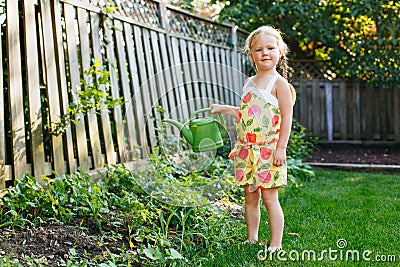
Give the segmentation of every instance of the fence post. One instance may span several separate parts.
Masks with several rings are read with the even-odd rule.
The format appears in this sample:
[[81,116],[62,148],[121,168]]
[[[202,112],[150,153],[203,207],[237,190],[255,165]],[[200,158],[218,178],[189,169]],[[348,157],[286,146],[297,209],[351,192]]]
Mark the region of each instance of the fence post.
[[[0,129],[0,190],[4,188],[5,188],[5,170],[4,172],[5,167],[6,147],[6,142],[5,138],[6,138],[5,124],[4,107],[4,90],[3,75],[0,75]],[[2,37],[1,29],[1,25],[0,27],[0,63],[0,73],[3,73],[3,65],[2,46],[1,35]]]
[[325,86],[326,102],[326,111],[327,127],[328,141],[333,141],[333,108],[332,101],[333,103],[332,94],[332,83],[330,82],[325,82]]

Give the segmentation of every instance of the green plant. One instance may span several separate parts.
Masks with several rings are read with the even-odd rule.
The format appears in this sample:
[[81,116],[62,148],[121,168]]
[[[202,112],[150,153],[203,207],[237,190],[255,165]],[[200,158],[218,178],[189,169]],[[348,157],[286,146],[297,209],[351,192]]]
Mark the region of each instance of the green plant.
[[9,255],[5,257],[0,257],[0,266],[3,267],[17,267],[21,266],[21,264],[18,259],[12,259]]
[[295,119],[293,119],[292,127],[288,145],[287,153],[288,157],[295,159],[303,159],[301,160],[307,159],[310,155],[317,141],[317,137],[312,136],[303,125],[302,125]]
[[287,160],[288,168],[288,174],[289,186],[293,186],[298,187],[304,182],[309,181],[312,177],[316,177],[314,171],[311,166],[305,163],[300,159],[294,159],[290,157],[289,156]]
[[70,175],[64,175],[59,179],[50,180],[49,178],[41,177],[45,183],[46,189],[37,182],[36,178],[29,175],[24,175],[20,180],[16,180],[14,188],[10,190],[3,198],[3,202],[0,208],[0,227],[17,227],[24,228],[27,224],[40,225],[43,220],[54,219],[64,221],[70,220],[75,216],[84,216],[91,217],[99,229],[101,228],[102,218],[102,214],[109,212],[106,195],[102,190],[100,186],[95,184],[91,179],[89,175],[80,172]]
[[76,124],[76,121],[81,119],[81,115],[85,115],[91,112],[98,114],[100,114],[102,110],[109,110],[114,108],[115,106],[124,104],[123,97],[115,99],[110,95],[109,88],[111,83],[109,78],[110,73],[101,66],[98,59],[96,58],[94,63],[89,70],[84,72],[87,80],[81,78],[81,90],[72,92],[75,100],[69,104],[65,113],[61,116],[59,121],[52,121],[45,126],[51,133],[53,135],[59,135],[65,132],[67,128],[71,123]]

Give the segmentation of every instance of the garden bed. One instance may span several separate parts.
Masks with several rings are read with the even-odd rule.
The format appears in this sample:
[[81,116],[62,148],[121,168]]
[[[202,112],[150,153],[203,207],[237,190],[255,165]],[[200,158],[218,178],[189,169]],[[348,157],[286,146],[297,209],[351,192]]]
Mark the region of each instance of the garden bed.
[[310,157],[307,161],[311,163],[329,163],[352,164],[386,165],[400,165],[400,144],[373,144],[351,143],[319,143],[314,149]]

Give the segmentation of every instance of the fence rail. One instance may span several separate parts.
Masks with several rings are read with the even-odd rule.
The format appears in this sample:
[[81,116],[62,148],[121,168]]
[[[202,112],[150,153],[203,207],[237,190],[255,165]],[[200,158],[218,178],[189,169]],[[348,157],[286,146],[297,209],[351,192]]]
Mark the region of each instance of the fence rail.
[[[161,118],[167,117],[183,121],[193,111],[217,102],[237,105],[242,85],[246,77],[247,69],[246,56],[240,50],[247,34],[233,25],[222,25],[166,5],[159,1],[120,0],[108,3],[118,8],[114,11],[97,0],[6,0],[7,20],[1,27],[0,74],[0,189],[27,173],[37,177],[74,172],[79,168],[85,171],[94,171],[115,163],[126,162],[145,157],[156,144],[157,129]],[[316,135],[332,139],[354,139],[400,141],[399,92],[394,90],[371,92],[363,82],[328,81],[318,67],[308,62],[293,62],[296,72],[292,78],[298,91],[298,99],[295,109],[295,117]],[[85,74],[96,59],[109,73],[110,85],[100,87],[104,92],[108,89],[113,99],[124,98],[125,104],[97,114],[93,112],[83,116],[78,114],[76,124],[71,124],[61,136],[51,135],[45,125],[60,120],[61,115],[67,113],[69,105],[76,103],[79,91],[85,90],[82,81],[90,84],[94,78]],[[157,106],[164,108],[166,113],[157,112]],[[168,128],[168,133],[177,134],[176,129]],[[234,125],[231,119],[227,124]]]

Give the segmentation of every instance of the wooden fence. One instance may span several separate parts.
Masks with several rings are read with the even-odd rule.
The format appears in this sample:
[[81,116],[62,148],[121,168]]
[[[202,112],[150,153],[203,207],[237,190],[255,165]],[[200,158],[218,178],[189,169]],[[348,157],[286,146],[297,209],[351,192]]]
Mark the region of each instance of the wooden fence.
[[[220,25],[156,1],[114,1],[115,10],[100,3],[104,1],[74,0],[7,0],[7,13],[6,29],[2,28],[2,58],[0,88],[0,188],[27,173],[37,177],[74,172],[79,168],[85,171],[98,170],[114,163],[134,161],[136,157],[144,157],[154,145],[158,123],[162,116],[183,121],[196,109],[207,107],[213,102],[237,103],[241,85],[245,78],[245,56],[238,50],[238,44],[242,43],[247,35],[232,25]],[[57,122],[72,103],[76,102],[76,94],[83,89],[81,80],[90,83],[93,78],[84,74],[96,60],[110,73],[110,92],[114,100],[123,96],[125,104],[97,114],[89,113],[67,128],[65,134],[54,136],[44,126],[50,122]],[[166,110],[163,115],[157,112],[156,106],[161,106]]]
[[400,89],[378,89],[374,90],[370,89],[367,83],[362,81],[352,81],[329,78],[329,71],[323,71],[316,61],[303,60],[293,62],[292,66],[295,71],[293,75],[294,85],[296,89],[298,100],[295,106],[294,113],[294,117],[311,132],[321,140],[334,141],[377,142],[400,142]]
[[[233,25],[221,25],[166,5],[156,0],[136,1],[121,0],[113,3],[117,10],[101,5],[103,1],[91,0],[6,0],[6,23],[1,27],[0,102],[0,188],[10,185],[26,172],[37,177],[74,172],[79,168],[89,172],[103,169],[105,165],[133,161],[146,156],[154,146],[160,119],[166,117],[184,121],[192,111],[217,102],[237,105],[242,85],[246,77],[246,56],[239,51],[247,34]],[[316,135],[332,139],[349,140],[399,140],[399,91],[381,90],[371,93],[363,83],[335,81],[310,74],[316,67],[304,62],[292,62],[297,72],[292,78],[298,91],[298,101],[295,107],[295,117]],[[56,136],[49,134],[46,124],[59,121],[61,115],[66,113],[71,103],[75,103],[77,93],[83,89],[82,80],[90,84],[93,78],[84,74],[96,60],[110,73],[110,86],[99,87],[104,91],[109,90],[112,97],[116,99],[122,96],[126,103],[113,109],[78,117],[77,123],[69,126],[64,134]],[[163,114],[157,113],[157,105],[165,109]],[[170,134],[178,134],[171,127]]]

